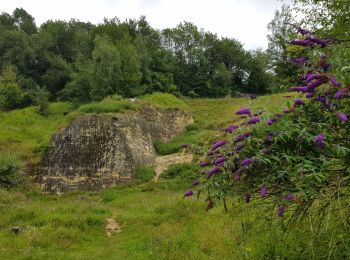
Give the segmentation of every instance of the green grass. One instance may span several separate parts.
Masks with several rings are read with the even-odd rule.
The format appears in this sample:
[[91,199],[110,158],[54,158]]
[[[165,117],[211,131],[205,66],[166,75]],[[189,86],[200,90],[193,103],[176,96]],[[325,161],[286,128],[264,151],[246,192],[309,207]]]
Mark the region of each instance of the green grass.
[[108,97],[99,102],[95,102],[83,105],[79,107],[78,111],[85,113],[94,113],[98,114],[103,113],[118,113],[122,112],[126,110],[135,110],[139,107],[137,105],[126,99],[117,98],[112,96],[113,97]]
[[140,100],[146,103],[148,103],[158,108],[163,108],[161,109],[170,108],[177,108],[185,110],[188,109],[188,105],[184,102],[173,95],[168,93],[161,93],[157,92],[151,94],[140,97]]

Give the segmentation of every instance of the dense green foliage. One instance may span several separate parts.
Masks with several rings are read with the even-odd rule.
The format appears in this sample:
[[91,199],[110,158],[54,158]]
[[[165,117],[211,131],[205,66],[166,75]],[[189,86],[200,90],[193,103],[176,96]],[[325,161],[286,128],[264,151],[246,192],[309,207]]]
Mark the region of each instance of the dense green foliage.
[[175,27],[160,31],[151,27],[143,16],[137,20],[127,20],[122,22],[117,19],[105,19],[103,23],[95,25],[74,20],[69,21],[49,20],[37,28],[33,17],[24,10],[17,8],[12,15],[5,13],[0,14],[0,68],[5,75],[10,68],[14,76],[11,81],[0,80],[0,109],[5,110],[36,104],[40,105],[41,112],[45,115],[47,107],[45,100],[49,99],[53,101],[68,100],[81,103],[100,100],[109,95],[120,95],[124,97],[133,97],[156,92],[167,92],[191,96],[218,97],[235,94],[235,92],[264,93],[269,86],[271,75],[267,72],[261,52],[250,52],[243,49],[243,45],[234,39],[220,38],[214,34],[200,30],[193,23],[184,22]]
[[0,153],[0,186],[5,187],[10,187],[16,185],[20,179],[19,174],[20,167],[20,163],[19,159],[15,156],[10,154]]

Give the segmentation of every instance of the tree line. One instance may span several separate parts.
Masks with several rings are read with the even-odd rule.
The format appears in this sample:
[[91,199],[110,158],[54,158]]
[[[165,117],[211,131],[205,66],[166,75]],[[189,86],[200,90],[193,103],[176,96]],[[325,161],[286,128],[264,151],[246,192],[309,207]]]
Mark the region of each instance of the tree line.
[[80,103],[100,100],[109,95],[120,95],[124,97],[132,97],[154,92],[166,92],[193,97],[221,97],[238,93],[266,93],[274,75],[267,69],[269,60],[268,54],[263,50],[247,51],[239,41],[230,38],[220,37],[213,33],[202,30],[190,22],[184,22],[173,28],[158,30],[150,26],[145,17],[121,21],[117,18],[105,19],[103,23],[95,25],[91,23],[78,21],[73,19],[69,21],[49,20],[37,28],[34,18],[22,8],[16,8],[12,14],[4,13],[0,14],[0,109],[5,110],[36,104],[43,100],[67,100]]

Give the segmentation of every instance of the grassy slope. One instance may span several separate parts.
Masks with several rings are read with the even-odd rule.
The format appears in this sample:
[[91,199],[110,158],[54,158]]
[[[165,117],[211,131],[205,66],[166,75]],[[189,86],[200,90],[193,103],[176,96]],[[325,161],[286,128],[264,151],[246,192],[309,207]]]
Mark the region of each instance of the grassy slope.
[[[283,235],[278,227],[283,224],[278,222],[270,227],[262,223],[253,226],[251,221],[265,209],[257,209],[254,204],[246,205],[232,200],[229,205],[229,212],[225,213],[221,207],[217,207],[205,213],[205,202],[196,198],[182,199],[183,193],[191,179],[191,166],[187,166],[180,177],[162,179],[157,183],[147,183],[128,186],[111,188],[99,193],[74,192],[59,196],[43,195],[37,189],[23,187],[19,190],[6,191],[0,189],[0,258],[7,259],[186,259],[268,259],[285,256],[294,258],[311,257],[315,246],[310,239],[306,239],[312,233],[308,229],[301,235],[297,229],[287,235]],[[185,109],[193,113],[197,126],[197,131],[189,130],[175,141],[179,143],[205,136],[212,139],[220,138],[224,133],[215,131],[238,120],[234,115],[234,111],[243,105],[250,105],[256,109],[282,107],[286,100],[279,95],[260,98],[252,102],[245,99],[233,99],[211,100],[207,99],[185,100],[180,104]],[[19,110],[9,115],[2,115],[7,125],[1,124],[1,129],[11,129],[20,136],[20,146],[24,147],[35,147],[37,140],[47,141],[48,136],[59,127],[65,125],[74,114],[63,117],[62,114],[45,119],[36,117],[24,125]],[[122,226],[122,232],[107,239],[105,232],[105,223],[107,217],[114,217]],[[24,231],[16,236],[8,230],[13,226],[20,226]],[[1,146],[8,143],[7,136],[2,133]],[[18,151],[21,155],[32,150]],[[13,114],[17,117],[10,121]],[[19,135],[23,127],[23,136]],[[10,147],[17,152],[15,146]],[[28,108],[29,114],[33,108]],[[202,139],[203,143],[209,142]]]

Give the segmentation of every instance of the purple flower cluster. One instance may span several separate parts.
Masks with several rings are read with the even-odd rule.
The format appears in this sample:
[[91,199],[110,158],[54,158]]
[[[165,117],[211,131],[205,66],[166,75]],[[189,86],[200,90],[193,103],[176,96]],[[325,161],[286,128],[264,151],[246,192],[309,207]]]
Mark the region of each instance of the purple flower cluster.
[[219,141],[215,143],[213,144],[215,145],[213,145],[211,150],[213,151],[226,144],[228,142],[225,140],[221,140],[223,141]]
[[237,143],[243,141],[252,135],[250,134],[252,133],[246,132],[248,133],[244,133],[239,135],[234,138],[234,142]]
[[261,119],[258,117],[254,117],[250,119],[246,122],[246,125],[251,125],[256,124],[261,122]]
[[317,135],[314,140],[315,140],[315,141],[320,148],[324,148],[325,144],[324,142],[325,138],[325,135],[322,133],[321,133]]
[[231,133],[238,128],[240,127],[237,125],[232,125],[222,130],[225,132],[230,133]]
[[251,112],[248,108],[244,107],[245,108],[242,108],[235,112],[236,115],[247,115],[251,116]]

